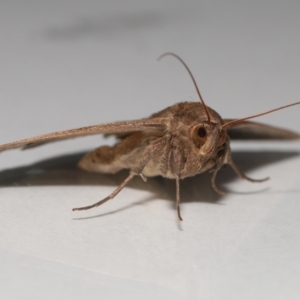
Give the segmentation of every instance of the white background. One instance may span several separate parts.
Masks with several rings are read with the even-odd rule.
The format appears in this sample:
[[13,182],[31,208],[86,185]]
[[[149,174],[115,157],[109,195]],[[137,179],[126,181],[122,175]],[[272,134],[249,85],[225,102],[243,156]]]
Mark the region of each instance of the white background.
[[[175,182],[160,178],[150,179],[146,184],[138,177],[112,201],[94,210],[72,213],[71,208],[93,203],[108,195],[126,176],[126,171],[114,176],[87,173],[76,170],[75,165],[82,152],[113,141],[97,136],[44,146],[33,150],[2,153],[0,157],[0,299],[285,299],[299,299],[300,293],[300,211],[299,142],[233,143],[235,162],[250,176],[256,178],[271,177],[270,182],[253,184],[239,180],[230,170],[224,170],[217,179],[219,186],[234,191],[221,198],[212,190],[207,173],[185,180],[182,185],[182,213],[184,221],[179,225],[174,206]],[[70,1],[21,1],[11,0],[0,3],[0,144],[44,133],[101,123],[145,117],[177,102],[198,99],[191,81],[183,67],[171,56],[157,64],[156,59],[162,52],[171,51],[181,56],[192,69],[207,104],[225,117],[243,117],[299,100],[300,54],[300,6],[298,1]],[[259,121],[299,131],[299,106],[262,117]]]

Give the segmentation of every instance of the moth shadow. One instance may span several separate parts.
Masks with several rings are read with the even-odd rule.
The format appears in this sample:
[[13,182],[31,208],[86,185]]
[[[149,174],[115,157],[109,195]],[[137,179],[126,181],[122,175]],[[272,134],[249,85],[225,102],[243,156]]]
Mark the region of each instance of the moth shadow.
[[[72,154],[56,157],[40,161],[30,165],[4,170],[0,172],[0,187],[5,188],[5,187],[44,186],[76,186],[80,185],[89,186],[112,186],[112,190],[120,184],[128,175],[128,171],[124,170],[116,174],[100,174],[83,171],[77,168],[77,163],[86,152]],[[211,186],[210,178],[210,174],[207,172],[190,178],[187,178],[181,181],[181,202],[199,202],[218,203],[222,197],[215,192]],[[237,151],[233,153],[233,158],[235,162],[240,168],[245,173],[261,167],[298,156],[300,152],[276,151]],[[170,205],[175,206],[175,181],[161,177],[149,178],[146,183],[140,178],[136,177],[128,185],[129,187],[140,190],[146,190],[152,193],[154,197],[149,197],[145,200],[137,199],[137,204],[141,204],[152,199],[158,198],[170,201]],[[222,189],[226,191],[226,184],[235,180],[240,180],[232,170],[228,167],[220,171],[217,177],[217,183]],[[257,192],[262,192],[258,186]]]

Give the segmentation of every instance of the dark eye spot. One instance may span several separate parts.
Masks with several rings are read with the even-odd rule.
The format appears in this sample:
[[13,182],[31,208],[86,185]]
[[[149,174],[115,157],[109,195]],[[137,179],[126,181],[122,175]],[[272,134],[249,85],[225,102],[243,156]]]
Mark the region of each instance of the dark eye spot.
[[199,127],[198,132],[197,132],[199,137],[202,138],[206,137],[206,129],[203,127]]
[[192,127],[192,136],[191,136],[196,147],[200,149],[205,143],[206,143],[208,134],[207,133],[205,126],[202,124],[197,126],[196,125],[193,129]]

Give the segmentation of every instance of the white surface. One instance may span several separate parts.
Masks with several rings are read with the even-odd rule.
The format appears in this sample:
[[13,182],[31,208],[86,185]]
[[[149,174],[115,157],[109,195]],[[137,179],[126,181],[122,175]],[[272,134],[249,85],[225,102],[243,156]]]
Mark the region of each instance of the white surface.
[[[230,193],[220,199],[210,188],[208,174],[185,180],[182,185],[182,211],[184,223],[178,224],[174,207],[175,185],[172,181],[156,178],[144,183],[138,178],[113,201],[97,209],[73,214],[70,208],[92,203],[107,195],[127,173],[110,176],[84,173],[68,167],[60,167],[61,159],[50,161],[45,168],[32,164],[48,158],[93,148],[104,142],[100,136],[55,144],[24,152],[14,151],[0,154],[1,169],[27,167],[1,172],[0,207],[0,299],[261,299],[300,299],[300,237],[299,143],[247,143],[234,145],[236,161],[249,176],[258,178],[270,175],[272,180],[260,185],[239,181],[227,170],[218,177],[218,184],[241,193]],[[158,63],[154,60],[164,51],[172,51],[180,55],[192,69],[207,103],[225,117],[242,117],[299,100],[299,81],[300,69],[299,4],[295,1],[159,1],[7,1],[1,4],[0,17],[1,48],[0,63],[0,99],[1,103],[0,144],[44,133],[111,121],[140,118],[180,101],[197,99],[192,83],[182,66],[171,57]],[[259,121],[299,131],[299,106],[263,117]]]

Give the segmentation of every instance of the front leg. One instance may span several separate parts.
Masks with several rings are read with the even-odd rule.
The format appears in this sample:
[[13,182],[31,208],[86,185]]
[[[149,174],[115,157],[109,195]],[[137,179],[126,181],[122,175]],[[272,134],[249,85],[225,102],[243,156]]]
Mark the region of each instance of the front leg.
[[167,139],[168,138],[164,137],[152,142],[153,143],[149,144],[142,156],[142,157],[135,166],[131,169],[130,173],[126,179],[108,196],[105,198],[91,205],[83,207],[77,208],[73,208],[73,211],[86,210],[99,206],[103,204],[109,200],[114,198],[132,179],[135,175],[140,175],[144,181],[145,177],[141,174],[144,168],[151,159],[165,146]]
[[219,189],[216,184],[215,182],[216,176],[218,172],[224,164],[228,164],[238,176],[242,179],[244,179],[251,182],[261,182],[265,181],[269,179],[269,177],[261,179],[253,179],[245,175],[232,160],[232,156],[231,151],[229,146],[227,146],[224,150],[220,150],[218,154],[217,159],[215,166],[215,167],[212,172],[211,182],[213,189],[219,194],[224,196],[225,192]]
[[178,148],[174,148],[171,152],[170,159],[170,164],[169,162],[170,170],[171,174],[175,177],[176,183],[176,206],[178,218],[181,222],[183,220],[181,216],[180,209],[180,186],[181,170],[182,170],[184,166],[183,159],[182,155]]

